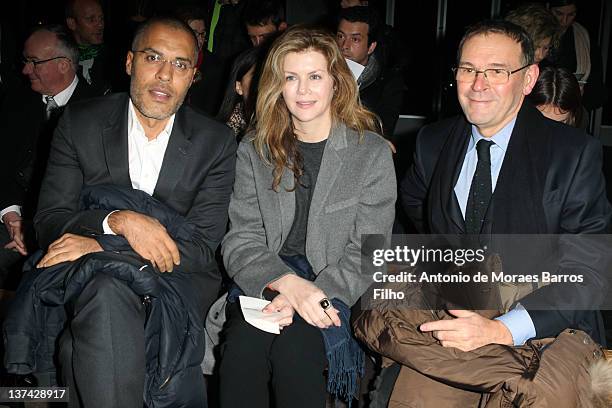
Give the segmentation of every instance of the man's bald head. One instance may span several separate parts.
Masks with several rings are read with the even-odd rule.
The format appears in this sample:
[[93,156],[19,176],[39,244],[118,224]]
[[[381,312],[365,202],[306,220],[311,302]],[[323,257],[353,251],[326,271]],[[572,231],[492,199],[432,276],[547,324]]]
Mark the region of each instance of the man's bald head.
[[131,47],[132,51],[141,49],[141,42],[147,32],[155,26],[160,25],[168,27],[175,30],[182,31],[189,34],[189,38],[193,40],[192,44],[194,52],[194,57],[193,62],[197,61],[199,50],[197,37],[189,25],[180,19],[172,17],[153,17],[139,25],[134,35]]
[[66,18],[66,24],[72,32],[77,43],[81,45],[95,45],[103,43],[104,25],[104,14],[100,3],[96,0],[69,0],[65,8]]

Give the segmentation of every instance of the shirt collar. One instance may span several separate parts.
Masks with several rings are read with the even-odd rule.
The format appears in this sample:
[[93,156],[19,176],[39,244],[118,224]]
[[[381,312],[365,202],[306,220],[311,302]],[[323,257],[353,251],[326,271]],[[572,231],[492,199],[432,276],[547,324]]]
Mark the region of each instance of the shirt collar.
[[55,95],[42,95],[42,99],[45,104],[47,103],[47,97],[52,96],[58,107],[62,107],[66,105],[70,99],[75,90],[78,83],[78,77],[76,74],[69,86],[60,92]]
[[[129,101],[128,118],[128,134],[132,134],[134,132],[141,134],[146,138],[146,135],[142,126],[136,115],[135,108],[130,97]],[[155,140],[158,140],[164,138],[169,138],[171,134],[175,117],[175,114],[172,114],[163,130],[160,133]]]
[[468,152],[475,147],[477,142],[481,139],[485,139],[494,142],[496,146],[500,147],[503,151],[505,153],[507,149],[511,136],[513,130],[516,122],[517,117],[516,116],[498,132],[491,137],[487,138],[481,135],[476,126],[474,125],[471,126],[472,130],[470,141],[468,147]]

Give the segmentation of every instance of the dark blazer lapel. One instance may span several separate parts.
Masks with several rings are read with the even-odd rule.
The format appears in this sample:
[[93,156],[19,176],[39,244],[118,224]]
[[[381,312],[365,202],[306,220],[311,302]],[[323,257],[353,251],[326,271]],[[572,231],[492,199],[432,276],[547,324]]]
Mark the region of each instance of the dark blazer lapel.
[[543,233],[545,229],[545,220],[542,205],[542,197],[547,165],[549,163],[545,140],[550,136],[542,124],[543,119],[540,113],[527,102],[524,102],[516,121],[508,146],[493,196],[485,217],[486,222],[483,226],[483,233]]
[[[460,174],[469,141],[470,131],[470,126],[462,117],[453,129],[443,149],[437,164],[434,177],[437,182],[437,188],[435,192],[438,195],[437,200],[433,197],[434,202],[438,200],[442,206],[443,219],[455,225],[456,231],[461,233],[465,231],[465,223],[454,189]],[[445,225],[440,231],[450,231]]]
[[191,156],[190,150],[191,142],[189,139],[190,130],[182,110],[179,110],[176,115],[172,130],[164,156],[158,180],[153,195],[164,200],[170,199],[175,186],[182,176],[185,167]]
[[311,202],[309,213],[309,220],[314,219],[313,215],[318,215],[322,210],[329,194],[343,166],[343,161],[339,151],[347,147],[347,128],[343,125],[338,125],[332,129],[324,151],[316,183]]
[[128,143],[128,96],[126,95],[122,103],[117,104],[116,108],[110,116],[106,126],[102,131],[103,142],[106,162],[113,183],[122,186],[131,187],[131,182],[129,174]]

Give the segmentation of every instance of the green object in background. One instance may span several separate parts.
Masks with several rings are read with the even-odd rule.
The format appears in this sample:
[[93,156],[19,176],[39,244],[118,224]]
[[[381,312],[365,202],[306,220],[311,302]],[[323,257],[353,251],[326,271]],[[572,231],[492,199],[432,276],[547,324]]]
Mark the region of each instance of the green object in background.
[[209,31],[209,35],[207,48],[209,52],[213,53],[214,32],[219,19],[220,12],[222,5],[219,0],[217,0],[215,3]]

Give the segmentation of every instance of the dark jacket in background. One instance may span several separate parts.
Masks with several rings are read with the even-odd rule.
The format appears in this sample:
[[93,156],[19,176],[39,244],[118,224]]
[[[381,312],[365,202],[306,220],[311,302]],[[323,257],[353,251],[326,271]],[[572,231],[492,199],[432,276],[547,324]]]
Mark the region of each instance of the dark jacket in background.
[[[375,57],[371,56],[368,64],[359,79],[359,92],[362,104],[376,114],[382,122],[383,130],[383,136],[388,139],[392,138],[394,129],[399,117],[402,108],[404,87],[402,75],[400,68],[396,66],[386,66]],[[376,61],[371,73],[367,78],[363,78],[370,65],[372,60]]]
[[[600,107],[607,101],[607,91],[603,81],[603,67],[601,51],[593,37],[589,35],[590,39],[590,54],[591,70],[586,84],[583,91],[583,97],[582,101],[587,110],[591,111]],[[575,73],[577,67],[575,43],[573,26],[570,26],[559,40],[559,45],[548,58],[543,61],[543,65],[550,65],[565,68],[571,73]]]
[[[35,212],[38,199],[38,194],[46,166],[52,136],[58,120],[64,108],[58,108],[48,121],[45,116],[46,106],[40,94],[33,91],[24,85],[16,85],[8,93],[0,108],[0,136],[2,140],[2,149],[0,153],[0,183],[2,194],[0,194],[0,210],[12,205],[21,205],[24,218],[32,220]],[[78,83],[69,101],[68,105],[80,100],[93,97],[97,95],[94,91],[82,78]]]

